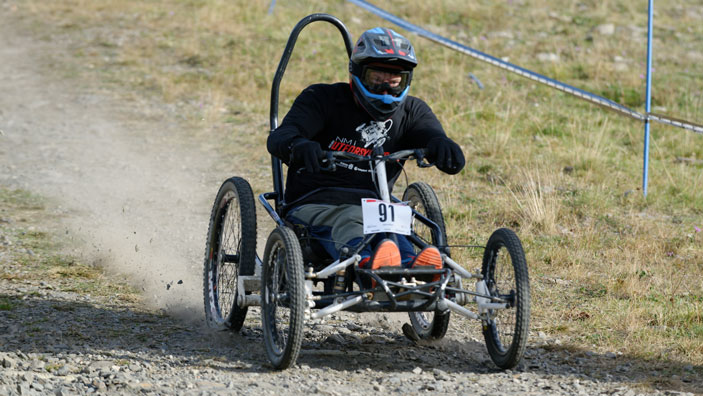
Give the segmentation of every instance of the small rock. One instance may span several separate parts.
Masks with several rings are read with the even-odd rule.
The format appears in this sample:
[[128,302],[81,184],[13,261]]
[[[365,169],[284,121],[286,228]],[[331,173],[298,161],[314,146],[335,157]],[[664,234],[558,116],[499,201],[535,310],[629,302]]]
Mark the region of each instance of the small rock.
[[99,371],[103,369],[109,369],[112,367],[113,363],[110,361],[95,361],[90,364],[89,364],[88,368],[92,371]]
[[609,24],[604,24],[596,26],[595,30],[598,34],[608,36],[613,35],[615,32],[615,25],[611,23],[607,23]]
[[391,386],[399,386],[402,382],[402,380],[398,377],[391,377],[391,378],[387,380],[388,384]]
[[56,375],[59,376],[65,376],[71,374],[75,369],[76,368],[71,365],[67,364],[61,367],[56,371]]
[[44,371],[46,364],[44,361],[40,360],[32,360],[30,368],[34,371]]
[[514,34],[510,31],[497,31],[495,32],[491,32],[486,35],[490,38],[496,38],[509,40],[514,39]]
[[628,71],[629,69],[628,65],[624,63],[615,63],[614,66],[615,71],[622,72]]
[[329,335],[325,341],[325,342],[342,345],[343,343],[344,345],[345,341],[343,337],[339,334],[335,334],[337,333]]
[[560,58],[558,54],[554,53],[538,53],[537,55],[537,59],[542,62],[547,62],[556,63],[560,61]]
[[421,374],[423,372],[422,368],[418,367],[417,367],[413,369],[412,372],[417,375]]
[[430,391],[442,392],[444,390],[443,389],[442,385],[436,382],[432,383],[425,384],[422,388],[422,389]]
[[62,387],[60,387],[54,391],[54,395],[57,396],[69,396],[71,392],[69,392],[66,388]]
[[18,384],[16,388],[17,393],[20,395],[29,395],[31,391],[30,390],[29,386],[25,384]]
[[348,341],[354,344],[360,344],[363,342],[361,338],[358,335],[349,333],[351,334],[347,334],[347,337]]
[[448,381],[451,379],[450,378],[447,374],[447,373],[439,369],[436,368],[432,370],[432,371],[436,379],[440,381]]
[[16,367],[17,363],[12,359],[8,357],[4,357],[2,363],[3,367],[6,368],[10,369]]

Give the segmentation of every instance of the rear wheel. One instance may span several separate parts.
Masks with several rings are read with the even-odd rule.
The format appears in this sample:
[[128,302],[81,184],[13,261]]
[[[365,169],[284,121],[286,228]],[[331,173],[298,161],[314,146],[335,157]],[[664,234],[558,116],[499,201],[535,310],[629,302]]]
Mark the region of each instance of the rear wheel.
[[276,227],[269,236],[266,246],[262,271],[262,324],[267,355],[272,365],[278,369],[286,369],[295,363],[302,343],[305,306],[305,299],[303,265],[303,260],[300,245],[293,231],[286,227]]
[[251,187],[245,179],[234,177],[224,182],[217,195],[211,214],[206,244],[206,251],[204,265],[204,305],[208,326],[215,328],[228,328],[234,331],[240,331],[247,313],[247,308],[241,308],[236,304],[238,278],[246,268],[253,273],[256,257],[256,214]]
[[509,303],[509,307],[505,309],[488,310],[488,318],[483,320],[483,332],[488,352],[494,363],[500,368],[509,369],[517,365],[523,356],[526,346],[529,328],[530,304],[530,297],[528,271],[523,249],[519,239],[514,232],[506,228],[502,228],[495,231],[490,237],[484,252],[482,272],[489,294],[494,297],[499,297]]
[[[427,243],[439,247],[442,252],[448,253],[446,246],[446,232],[445,225],[439,202],[435,193],[431,186],[423,182],[417,182],[408,186],[403,195],[403,201],[407,201],[413,209],[431,220],[439,226],[440,233],[418,221],[413,222],[413,232]],[[450,317],[449,310],[443,313],[436,311],[434,312],[409,312],[409,318],[413,328],[421,339],[440,339],[444,337],[448,328]]]

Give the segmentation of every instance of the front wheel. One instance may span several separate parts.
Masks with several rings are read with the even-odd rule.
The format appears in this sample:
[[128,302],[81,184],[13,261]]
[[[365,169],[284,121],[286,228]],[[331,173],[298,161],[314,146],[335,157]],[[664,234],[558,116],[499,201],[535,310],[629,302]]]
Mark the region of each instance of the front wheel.
[[302,343],[305,306],[303,259],[300,245],[294,232],[286,227],[276,227],[269,236],[266,246],[262,271],[262,324],[267,355],[272,365],[277,369],[286,369],[295,363]]
[[[416,220],[413,224],[413,232],[427,243],[438,247],[447,253],[446,242],[445,224],[440,205],[435,192],[429,184],[422,182],[417,182],[409,185],[403,194],[403,198],[414,210],[428,218],[439,226],[439,230],[434,230]],[[419,338],[427,340],[436,340],[444,337],[449,326],[450,312],[436,312],[409,312],[409,318],[412,326]]]
[[206,319],[209,326],[215,328],[228,328],[234,331],[239,331],[243,325],[248,309],[237,306],[237,286],[239,276],[253,271],[256,259],[256,212],[251,187],[244,178],[232,177],[223,183],[218,193],[212,210],[206,243],[206,250],[204,264],[204,279],[203,288]]
[[482,271],[483,279],[491,296],[500,298],[508,303],[508,307],[503,309],[489,309],[486,316],[483,320],[483,333],[489,355],[497,366],[504,369],[510,369],[517,365],[523,356],[526,346],[529,328],[530,304],[530,294],[527,264],[522,246],[518,237],[512,230],[502,228],[495,231],[490,237],[484,252]]

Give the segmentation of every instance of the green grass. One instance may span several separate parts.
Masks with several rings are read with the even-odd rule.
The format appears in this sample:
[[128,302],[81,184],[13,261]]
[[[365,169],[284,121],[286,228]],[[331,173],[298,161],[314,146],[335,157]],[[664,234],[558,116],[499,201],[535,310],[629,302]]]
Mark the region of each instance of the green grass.
[[[648,198],[641,192],[643,125],[411,35],[420,63],[414,75],[412,93],[430,103],[450,136],[462,145],[469,161],[465,170],[453,178],[432,170],[408,169],[411,180],[427,180],[439,193],[452,243],[482,244],[496,227],[509,226],[519,233],[527,252],[533,288],[533,328],[566,337],[577,346],[618,351],[649,359],[667,359],[702,364],[703,234],[694,230],[703,227],[703,166],[676,161],[676,157],[703,159],[703,135],[652,123]],[[65,0],[50,2],[28,0],[19,6],[47,39],[73,39],[68,55],[76,60],[64,67],[65,74],[92,78],[129,95],[151,96],[177,105],[194,133],[218,142],[223,155],[239,158],[232,170],[250,180],[256,193],[270,191],[269,157],[265,150],[271,82],[289,33],[296,21],[313,12],[328,12],[341,18],[355,37],[367,28],[390,24],[346,2],[314,0],[278,2],[272,15],[267,14],[268,2],[206,0],[108,1]],[[377,5],[428,29],[519,65],[644,111],[644,64],[646,53],[646,3],[621,0],[568,2],[556,8],[546,0],[526,2],[376,0]],[[699,56],[703,25],[685,9],[700,6],[692,0],[663,0],[656,3],[653,103],[657,112],[703,122],[703,75]],[[300,36],[281,87],[279,119],[285,114],[296,94],[311,82],[347,81],[346,57],[338,31],[329,25],[313,24]],[[480,254],[455,248],[453,254],[473,268],[480,266]],[[616,35],[599,35],[596,25],[614,23]],[[538,53],[558,53],[558,63],[539,62]],[[486,85],[482,91],[467,76],[470,71]]]
[[18,189],[10,189],[0,188],[0,202],[2,202],[4,207],[30,211],[39,210],[44,209],[44,203],[42,199],[24,190]]
[[0,311],[10,311],[16,308],[17,306],[17,302],[9,297],[2,296],[1,298],[0,296]]

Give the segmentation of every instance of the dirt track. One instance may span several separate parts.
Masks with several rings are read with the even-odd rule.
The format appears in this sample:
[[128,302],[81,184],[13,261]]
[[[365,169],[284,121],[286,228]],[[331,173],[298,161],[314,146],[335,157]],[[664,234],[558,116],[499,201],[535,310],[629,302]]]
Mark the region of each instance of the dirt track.
[[[200,311],[200,280],[198,273],[212,190],[217,188],[210,164],[210,155],[197,149],[197,142],[188,142],[181,130],[174,109],[154,103],[118,100],[110,93],[90,86],[80,79],[64,80],[47,62],[61,62],[61,51],[50,42],[38,42],[12,32],[12,24],[3,23],[0,72],[3,78],[0,106],[4,132],[2,147],[3,165],[0,183],[13,188],[23,188],[56,199],[62,210],[70,213],[71,224],[63,225],[82,242],[79,253],[89,260],[100,260],[107,268],[131,275],[143,283],[148,299],[158,306],[177,306],[195,317]],[[172,282],[173,286],[168,292],[165,285]]]
[[[515,372],[499,372],[489,363],[474,324],[455,319],[445,342],[420,347],[403,338],[398,321],[382,316],[361,319],[349,314],[335,315],[328,322],[309,324],[298,367],[282,372],[271,372],[264,357],[258,314],[251,313],[243,334],[213,333],[202,327],[201,260],[211,201],[228,170],[218,163],[215,149],[183,132],[176,108],[143,98],[129,100],[81,77],[64,78],[51,62],[61,62],[61,43],[33,39],[6,13],[0,15],[0,186],[21,188],[49,197],[66,222],[45,227],[74,236],[73,253],[96,262],[112,273],[125,275],[144,288],[145,300],[173,316],[154,316],[134,306],[119,306],[114,302],[57,292],[39,284],[19,285],[2,282],[3,292],[13,296],[38,290],[39,297],[28,299],[19,316],[43,315],[51,319],[36,336],[23,331],[24,321],[6,324],[0,348],[0,363],[6,368],[0,376],[0,394],[67,394],[117,391],[125,393],[303,394],[434,393],[465,394],[673,394],[677,392],[632,387],[631,378],[651,375],[616,355],[561,349],[558,341],[534,334],[524,362]],[[43,362],[55,362],[66,370],[49,371]],[[73,308],[56,310],[51,307],[65,304]]]

